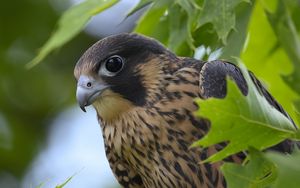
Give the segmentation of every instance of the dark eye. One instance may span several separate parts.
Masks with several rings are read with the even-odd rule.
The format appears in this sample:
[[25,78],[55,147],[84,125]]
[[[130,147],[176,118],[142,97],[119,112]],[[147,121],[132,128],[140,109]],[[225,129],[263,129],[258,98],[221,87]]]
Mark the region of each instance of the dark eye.
[[118,73],[123,67],[124,63],[122,58],[121,57],[116,55],[117,56],[113,56],[107,59],[105,63],[105,69],[109,72],[114,73]]

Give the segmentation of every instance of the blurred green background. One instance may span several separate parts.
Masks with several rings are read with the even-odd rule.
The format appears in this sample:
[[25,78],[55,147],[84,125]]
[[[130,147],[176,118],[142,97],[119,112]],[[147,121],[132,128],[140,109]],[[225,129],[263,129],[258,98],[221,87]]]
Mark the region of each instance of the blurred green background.
[[[55,118],[68,108],[75,105],[75,88],[76,84],[73,75],[73,69],[76,62],[85,50],[93,43],[99,39],[99,37],[93,37],[83,32],[65,46],[57,50],[44,60],[44,63],[29,70],[25,69],[25,65],[36,55],[38,50],[53,32],[57,21],[63,10],[70,6],[70,1],[25,0],[19,1],[13,0],[11,1],[1,1],[0,6],[0,187],[29,187],[31,186],[22,184],[23,178],[30,169],[30,165],[38,154],[49,145],[47,139]],[[40,183],[46,183],[43,187],[47,187],[47,180],[41,178]],[[98,126],[96,121],[95,114],[91,118],[95,119],[92,126]],[[68,178],[63,176],[57,184],[61,183]],[[36,182],[32,182],[32,187],[37,187]],[[60,153],[62,161],[64,161],[64,154]],[[63,136],[67,137],[69,132],[65,132]],[[100,128],[97,136],[101,137]],[[102,146],[97,143],[100,151]],[[74,171],[70,176],[78,172]]]
[[50,123],[54,117],[69,105],[75,103],[74,93],[75,89],[75,84],[72,71],[75,63],[83,51],[95,40],[86,34],[82,34],[64,47],[45,60],[45,63],[30,70],[25,70],[25,64],[31,60],[36,54],[37,49],[44,43],[51,33],[54,27],[60,13],[54,10],[48,1],[28,0],[20,1],[2,1],[0,8],[0,97],[0,181],[5,181],[5,179],[1,179],[1,174],[8,173],[19,181],[33,158],[45,144],[45,139]]

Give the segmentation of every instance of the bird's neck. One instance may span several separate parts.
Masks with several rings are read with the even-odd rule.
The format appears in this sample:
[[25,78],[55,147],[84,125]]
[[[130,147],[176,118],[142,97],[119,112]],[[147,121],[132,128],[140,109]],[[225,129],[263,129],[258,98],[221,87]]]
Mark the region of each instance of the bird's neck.
[[[150,116],[143,108],[139,107],[135,107],[128,110],[113,121],[104,121],[100,119],[105,145],[111,149],[115,153],[120,156],[128,156],[132,153],[132,149],[136,149],[143,148],[143,145],[147,144],[151,139],[152,143],[155,139],[151,128],[146,126],[147,122]],[[158,122],[153,126],[158,126],[161,124]]]
[[97,112],[97,114],[101,121],[102,122],[112,123],[120,118],[123,114],[128,112],[129,110],[133,108],[133,104],[129,101],[121,96],[109,90],[106,90],[101,96],[101,98],[95,101],[93,105],[95,109]]

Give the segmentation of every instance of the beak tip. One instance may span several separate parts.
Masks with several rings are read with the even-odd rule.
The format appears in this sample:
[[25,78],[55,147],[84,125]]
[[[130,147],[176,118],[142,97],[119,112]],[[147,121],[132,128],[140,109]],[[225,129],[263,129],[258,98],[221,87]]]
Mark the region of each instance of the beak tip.
[[84,112],[86,112],[85,106],[80,106],[81,110]]
[[76,98],[79,106],[83,112],[87,112],[86,111],[85,107],[91,105],[98,97],[102,92],[103,90],[107,88],[107,84],[106,86],[102,81],[97,81],[90,77],[85,75],[81,75],[78,80],[76,92]]

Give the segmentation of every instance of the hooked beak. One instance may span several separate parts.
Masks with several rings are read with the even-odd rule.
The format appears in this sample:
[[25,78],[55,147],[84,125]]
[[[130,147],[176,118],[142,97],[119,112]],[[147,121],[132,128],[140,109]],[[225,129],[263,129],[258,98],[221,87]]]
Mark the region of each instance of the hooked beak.
[[76,97],[79,105],[81,109],[85,112],[86,112],[85,107],[91,105],[101,94],[108,86],[101,82],[97,81],[90,77],[83,75],[81,75],[78,80],[77,86]]

